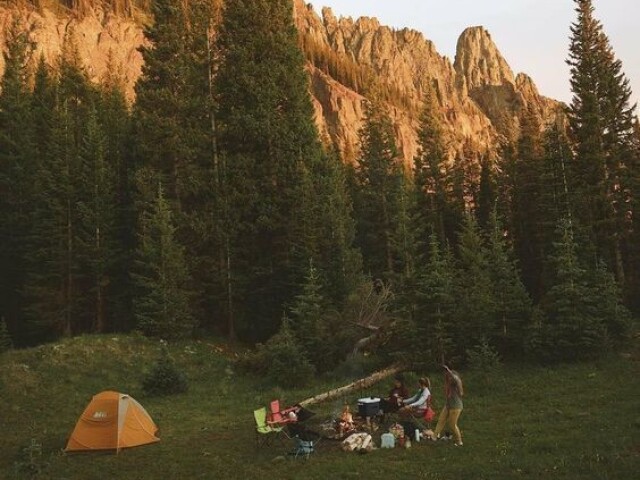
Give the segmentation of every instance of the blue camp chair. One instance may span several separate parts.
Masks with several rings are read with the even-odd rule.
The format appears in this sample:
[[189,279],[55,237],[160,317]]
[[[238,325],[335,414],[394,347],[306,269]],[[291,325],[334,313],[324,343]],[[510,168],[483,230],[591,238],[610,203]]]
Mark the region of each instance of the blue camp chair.
[[316,442],[309,440],[303,440],[298,437],[294,437],[294,450],[292,454],[294,458],[302,457],[303,458],[308,459],[311,454],[315,452]]

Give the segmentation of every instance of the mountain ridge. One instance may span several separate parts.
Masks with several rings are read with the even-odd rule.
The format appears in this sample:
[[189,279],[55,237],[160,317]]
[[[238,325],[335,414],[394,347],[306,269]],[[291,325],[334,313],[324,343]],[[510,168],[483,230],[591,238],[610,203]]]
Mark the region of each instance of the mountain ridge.
[[[302,42],[330,50],[329,54],[352,65],[348,68],[361,70],[359,75],[375,85],[375,90],[384,94],[404,163],[409,166],[418,151],[417,133],[419,113],[427,87],[435,92],[445,130],[448,134],[451,158],[472,152],[476,159],[496,156],[501,141],[517,137],[519,113],[529,105],[533,105],[544,123],[553,122],[560,103],[540,95],[532,79],[525,74],[515,75],[484,27],[469,27],[460,35],[454,62],[438,52],[433,42],[417,31],[407,28],[395,29],[382,25],[378,19],[370,17],[337,17],[329,7],[322,8],[322,16],[302,0],[293,0],[295,20]],[[61,50],[65,35],[71,30],[77,41],[80,56],[92,81],[100,82],[113,67],[121,70],[128,98],[133,99],[133,87],[141,72],[143,60],[137,48],[145,42],[140,21],[132,14],[114,13],[132,11],[132,7],[110,8],[90,8],[85,5],[81,15],[69,10],[54,11],[47,7],[36,8],[26,2],[10,4],[5,1],[0,7],[0,46],[4,46],[11,19],[17,15],[31,31],[36,44],[35,57],[43,53],[47,62],[54,63]],[[336,146],[346,161],[354,161],[358,151],[358,134],[364,115],[364,102],[373,94],[362,86],[363,80],[348,82],[331,74],[331,69],[315,60],[305,50],[317,125],[325,141]],[[0,72],[5,65],[0,58]]]

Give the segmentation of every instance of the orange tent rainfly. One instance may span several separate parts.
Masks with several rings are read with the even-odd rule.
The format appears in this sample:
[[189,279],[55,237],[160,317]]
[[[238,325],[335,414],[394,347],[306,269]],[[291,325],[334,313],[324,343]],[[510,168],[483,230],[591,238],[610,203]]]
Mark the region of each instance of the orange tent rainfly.
[[92,400],[86,408],[78,421],[65,449],[66,452],[104,450],[116,450],[143,445],[160,441],[156,436],[157,428],[153,421],[144,408],[134,399],[124,394],[111,391],[105,391],[94,396]]

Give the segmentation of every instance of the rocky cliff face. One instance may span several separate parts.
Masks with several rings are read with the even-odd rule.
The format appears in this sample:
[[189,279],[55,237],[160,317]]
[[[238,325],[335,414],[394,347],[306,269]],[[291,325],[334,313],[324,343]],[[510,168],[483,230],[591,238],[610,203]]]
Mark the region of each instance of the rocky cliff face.
[[[144,41],[141,25],[128,18],[124,18],[98,9],[81,17],[70,14],[63,15],[54,13],[47,9],[37,10],[26,6],[18,7],[0,3],[0,47],[3,51],[7,35],[15,17],[19,17],[24,27],[31,31],[31,39],[37,44],[31,61],[35,64],[42,54],[49,64],[54,64],[60,55],[66,34],[72,36],[77,44],[80,56],[92,81],[99,82],[104,78],[108,69],[118,68],[124,79],[129,97],[133,98],[133,86],[140,75],[143,62],[141,54],[136,50]],[[4,58],[0,56],[0,72],[4,71]]]
[[[524,106],[533,104],[546,121],[553,117],[558,103],[540,96],[532,80],[523,73],[515,76],[484,28],[478,27],[468,28],[460,37],[454,64],[436,51],[434,44],[417,31],[407,29],[395,30],[382,25],[374,18],[338,18],[326,7],[320,16],[302,0],[294,0],[296,20],[301,35],[351,61],[368,72],[382,89],[392,91],[402,102],[389,102],[389,112],[395,126],[398,141],[405,163],[410,164],[418,148],[416,131],[421,103],[426,89],[430,86],[436,93],[442,119],[449,134],[452,155],[464,147],[480,154],[495,152],[500,135],[511,136],[517,131],[517,116]],[[0,3],[0,46],[4,45],[7,32],[14,16],[20,16],[37,44],[35,59],[42,54],[52,64],[60,53],[65,36],[72,33],[91,79],[100,82],[108,69],[119,68],[124,77],[129,97],[133,99],[133,86],[141,71],[142,58],[137,49],[144,41],[140,24],[131,19],[97,10],[85,15],[56,14],[46,9],[38,11],[29,7],[18,7]],[[326,140],[338,146],[347,160],[355,159],[358,149],[358,131],[362,124],[365,97],[309,62],[309,69],[317,123]],[[0,72],[5,67],[0,57]]]
[[458,76],[457,85],[462,95],[471,98],[489,119],[498,133],[508,138],[514,138],[517,134],[519,113],[531,105],[545,121],[553,120],[559,106],[557,102],[540,95],[532,79],[522,72],[515,76],[507,62],[502,56],[487,30],[482,27],[470,27],[463,32],[458,41],[454,67]]

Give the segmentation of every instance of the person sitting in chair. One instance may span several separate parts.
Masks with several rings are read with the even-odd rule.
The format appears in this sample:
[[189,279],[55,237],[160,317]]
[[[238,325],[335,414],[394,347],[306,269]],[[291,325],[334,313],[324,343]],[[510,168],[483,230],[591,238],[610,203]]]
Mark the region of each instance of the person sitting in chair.
[[409,396],[409,392],[404,384],[403,376],[399,375],[394,378],[394,384],[387,399],[381,399],[381,404],[380,404],[383,414],[394,413],[398,411],[403,405],[403,400]]
[[428,377],[423,377],[419,379],[419,391],[412,397],[404,399],[402,408],[400,410],[401,412],[414,413],[419,415],[423,415],[429,404],[429,400],[431,395],[430,390],[430,381]]

